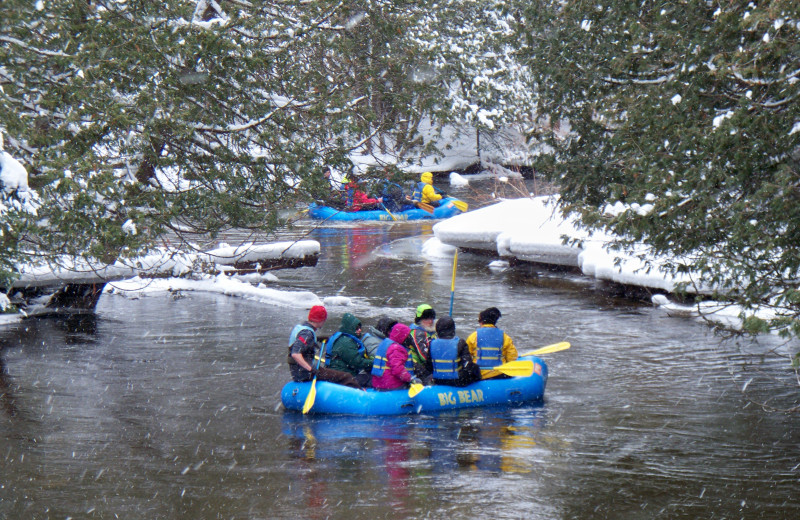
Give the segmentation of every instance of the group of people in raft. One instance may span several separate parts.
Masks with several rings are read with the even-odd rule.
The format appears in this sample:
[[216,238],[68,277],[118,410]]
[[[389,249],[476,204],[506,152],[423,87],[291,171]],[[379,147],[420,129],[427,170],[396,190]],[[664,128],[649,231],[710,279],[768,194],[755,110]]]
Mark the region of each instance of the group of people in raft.
[[389,179],[385,180],[380,188],[381,195],[377,197],[372,197],[362,190],[356,177],[352,175],[344,180],[341,190],[335,190],[330,203],[334,206],[343,206],[343,210],[352,211],[383,209],[395,212],[415,207],[415,203],[423,203],[437,208],[446,194],[433,186],[433,173],[425,172],[420,176],[420,181],[415,184],[409,196],[404,196],[403,188]]
[[[320,380],[362,389],[370,387],[380,390],[392,390],[406,387],[411,384],[464,386],[483,379],[507,377],[492,368],[517,359],[518,354],[511,338],[496,326],[501,313],[495,306],[481,311],[478,317],[478,328],[464,340],[458,337],[453,319],[447,315],[436,320],[435,310],[427,303],[417,306],[415,321],[410,326],[384,316],[364,332],[362,322],[350,312],[344,314],[338,331],[323,342],[318,341],[317,333],[327,320],[327,312],[324,306],[315,306],[310,309],[307,321],[294,327],[290,335],[288,361],[292,378],[296,382],[310,381],[316,376]],[[314,358],[319,349],[319,360]]]

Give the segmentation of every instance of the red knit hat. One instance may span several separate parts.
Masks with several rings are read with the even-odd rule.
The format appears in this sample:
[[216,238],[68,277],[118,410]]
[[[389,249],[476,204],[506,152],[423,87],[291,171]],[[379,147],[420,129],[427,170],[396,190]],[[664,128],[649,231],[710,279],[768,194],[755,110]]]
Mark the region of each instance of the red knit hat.
[[316,305],[311,308],[308,315],[308,320],[315,322],[322,322],[326,321],[327,317],[327,312],[324,306]]

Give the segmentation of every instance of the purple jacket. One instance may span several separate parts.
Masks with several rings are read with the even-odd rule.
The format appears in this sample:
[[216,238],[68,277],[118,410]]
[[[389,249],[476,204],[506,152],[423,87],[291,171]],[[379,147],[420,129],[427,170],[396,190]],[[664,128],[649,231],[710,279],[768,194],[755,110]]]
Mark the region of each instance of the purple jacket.
[[382,376],[372,376],[372,384],[373,388],[385,390],[391,390],[405,387],[411,381],[412,375],[405,369],[405,364],[409,354],[407,349],[400,344],[406,339],[410,332],[409,327],[401,323],[397,323],[390,331],[389,337],[393,342],[388,348],[386,356],[387,362],[387,366]]

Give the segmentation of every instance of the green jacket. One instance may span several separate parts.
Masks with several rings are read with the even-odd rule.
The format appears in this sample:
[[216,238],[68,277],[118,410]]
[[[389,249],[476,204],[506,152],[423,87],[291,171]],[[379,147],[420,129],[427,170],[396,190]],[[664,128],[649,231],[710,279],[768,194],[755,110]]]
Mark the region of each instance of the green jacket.
[[[371,370],[373,362],[373,357],[365,357],[364,353],[359,353],[359,349],[360,345],[350,337],[343,335],[334,341],[336,342],[331,346],[329,368],[346,372],[355,375],[362,371],[367,371]],[[346,334],[356,336],[356,330],[361,324],[360,320],[350,313],[344,313],[339,331]]]

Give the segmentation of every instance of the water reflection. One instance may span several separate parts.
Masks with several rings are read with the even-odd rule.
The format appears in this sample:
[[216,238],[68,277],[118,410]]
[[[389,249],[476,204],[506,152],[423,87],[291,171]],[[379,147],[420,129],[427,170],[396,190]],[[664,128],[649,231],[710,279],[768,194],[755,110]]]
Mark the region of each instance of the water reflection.
[[[285,336],[307,312],[211,294],[190,293],[178,301],[167,295],[133,300],[111,295],[101,298],[96,318],[29,320],[0,334],[0,518],[327,518],[352,520],[382,518],[797,518],[800,511],[797,489],[800,431],[797,414],[771,414],[743,399],[742,387],[782,409],[797,404],[796,386],[786,385],[794,374],[787,363],[760,359],[770,338],[737,346],[718,342],[701,323],[670,318],[653,307],[600,295],[583,280],[487,269],[488,258],[460,254],[454,312],[460,334],[474,331],[478,311],[491,305],[502,308],[501,325],[523,349],[567,340],[573,348],[546,358],[550,373],[544,404],[522,408],[470,409],[433,416],[385,417],[310,417],[281,410],[279,392],[288,379]],[[349,307],[331,306],[334,317],[348,310],[371,322],[382,314],[411,320],[416,303],[426,300],[444,314],[449,305],[452,261],[418,257],[428,229],[422,224],[403,223],[310,231],[324,245],[318,267],[280,271],[278,284],[290,289],[307,288],[322,296],[341,294],[354,299]],[[323,332],[335,330],[336,319]]]
[[288,449],[292,457],[309,461],[317,460],[326,461],[352,457],[353,452],[357,452],[370,463],[386,467],[389,477],[399,481],[411,467],[424,468],[426,473],[443,474],[452,471],[527,473],[533,470],[533,460],[523,454],[535,448],[546,423],[540,404],[511,410],[504,407],[466,410],[433,416],[402,416],[370,417],[332,416],[306,416],[293,412],[284,412],[282,433],[289,439]]

